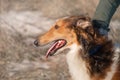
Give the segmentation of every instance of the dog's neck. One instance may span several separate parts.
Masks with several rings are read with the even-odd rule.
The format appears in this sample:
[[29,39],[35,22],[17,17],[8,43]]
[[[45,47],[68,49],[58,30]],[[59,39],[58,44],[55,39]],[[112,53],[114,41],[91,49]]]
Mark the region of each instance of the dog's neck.
[[74,80],[90,80],[89,70],[88,72],[88,70],[85,62],[82,58],[80,52],[81,49],[82,51],[82,47],[80,46],[75,45],[77,44],[72,44],[74,45],[70,46],[70,50],[71,49],[69,53],[67,55],[67,61],[69,68],[69,70],[73,79]]
[[[83,53],[82,55],[82,50],[83,50],[82,46],[79,46],[75,44],[74,43],[71,47],[70,45],[70,50],[67,54],[67,56],[66,56],[69,69],[70,72],[73,79],[74,80],[103,80],[104,77],[104,80],[112,80],[112,78],[116,70],[119,56],[119,53],[116,53],[112,56],[115,56],[110,58],[114,61],[110,64],[112,65],[108,64],[109,65],[106,69],[100,71],[104,71],[102,72],[104,73],[102,77],[101,74],[103,73],[99,72],[98,71],[98,75],[95,71],[91,71],[97,74],[93,74],[95,75],[92,77],[90,71],[88,71],[92,68],[91,67],[95,68],[99,66],[89,65],[84,58],[83,56],[82,58]],[[102,63],[106,64],[108,63],[104,62]],[[108,72],[107,68],[110,70]],[[110,53],[109,54],[110,56]],[[106,71],[107,69],[107,72]]]

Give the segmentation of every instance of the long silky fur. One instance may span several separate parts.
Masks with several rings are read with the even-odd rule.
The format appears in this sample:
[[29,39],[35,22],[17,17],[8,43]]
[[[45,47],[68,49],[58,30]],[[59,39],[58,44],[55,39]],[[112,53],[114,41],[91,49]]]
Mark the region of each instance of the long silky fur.
[[[92,77],[96,76],[97,73],[99,77],[104,78],[105,78],[106,74],[107,76],[107,71],[110,71],[110,69],[109,69],[113,62],[113,56],[114,52],[113,48],[113,44],[111,40],[109,40],[106,38],[100,35],[99,34],[97,30],[92,28],[94,27],[92,26],[90,26],[92,27],[88,26],[89,27],[91,28],[83,29],[81,28],[76,26],[76,22],[80,19],[87,20],[89,20],[89,18],[83,17],[71,17],[71,20],[69,17],[69,20],[66,19],[67,22],[68,20],[71,24],[68,27],[72,29],[74,29],[75,32],[77,36],[77,38],[80,44],[84,44],[81,46],[85,47],[83,48],[86,50],[83,50],[88,52],[83,52],[83,59],[87,62],[85,63],[89,63],[88,67],[91,78]],[[92,46],[96,46],[94,45],[101,45],[102,47],[102,48],[98,50],[95,54],[91,55],[90,55],[88,51],[89,51],[89,48],[90,50]],[[88,37],[86,40],[82,34],[86,34]],[[84,42],[81,41],[81,36],[84,40]],[[86,46],[82,46],[84,45]]]

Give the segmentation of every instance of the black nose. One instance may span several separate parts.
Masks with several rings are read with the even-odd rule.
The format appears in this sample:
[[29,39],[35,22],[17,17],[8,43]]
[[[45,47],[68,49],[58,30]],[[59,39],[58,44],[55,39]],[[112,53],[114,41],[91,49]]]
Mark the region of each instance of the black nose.
[[38,40],[35,40],[34,43],[34,45],[39,46]]

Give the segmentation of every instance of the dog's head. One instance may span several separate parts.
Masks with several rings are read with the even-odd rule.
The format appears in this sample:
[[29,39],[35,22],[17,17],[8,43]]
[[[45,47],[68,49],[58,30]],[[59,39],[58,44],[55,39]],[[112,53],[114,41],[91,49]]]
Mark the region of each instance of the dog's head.
[[85,16],[73,16],[71,17],[63,18],[58,20],[52,27],[50,30],[43,35],[39,37],[38,38],[34,43],[36,46],[45,46],[49,47],[48,52],[47,50],[46,57],[49,57],[47,56],[52,55],[60,50],[67,48],[73,44],[75,44],[79,46],[80,45],[84,47],[85,49],[88,45],[92,44],[97,43],[99,44],[102,38],[95,38],[98,36],[97,31],[96,33],[92,25],[90,18]]

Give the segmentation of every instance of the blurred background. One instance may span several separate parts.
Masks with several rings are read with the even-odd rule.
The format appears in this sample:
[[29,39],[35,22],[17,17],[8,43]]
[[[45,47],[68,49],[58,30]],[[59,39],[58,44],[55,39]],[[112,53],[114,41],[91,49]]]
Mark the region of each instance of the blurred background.
[[[38,48],[36,48],[33,44],[34,40],[36,39],[38,35],[41,35],[46,32],[55,21],[59,18],[72,15],[78,15],[82,14],[89,15],[91,18],[93,15],[99,0],[0,0],[0,80],[70,80],[70,75],[69,75],[65,57],[65,51],[64,51],[59,55],[52,57],[48,57],[50,58],[46,60],[44,54],[46,50]],[[120,44],[120,9],[119,7],[112,19],[110,26],[111,29],[109,37],[112,38],[115,43]]]

